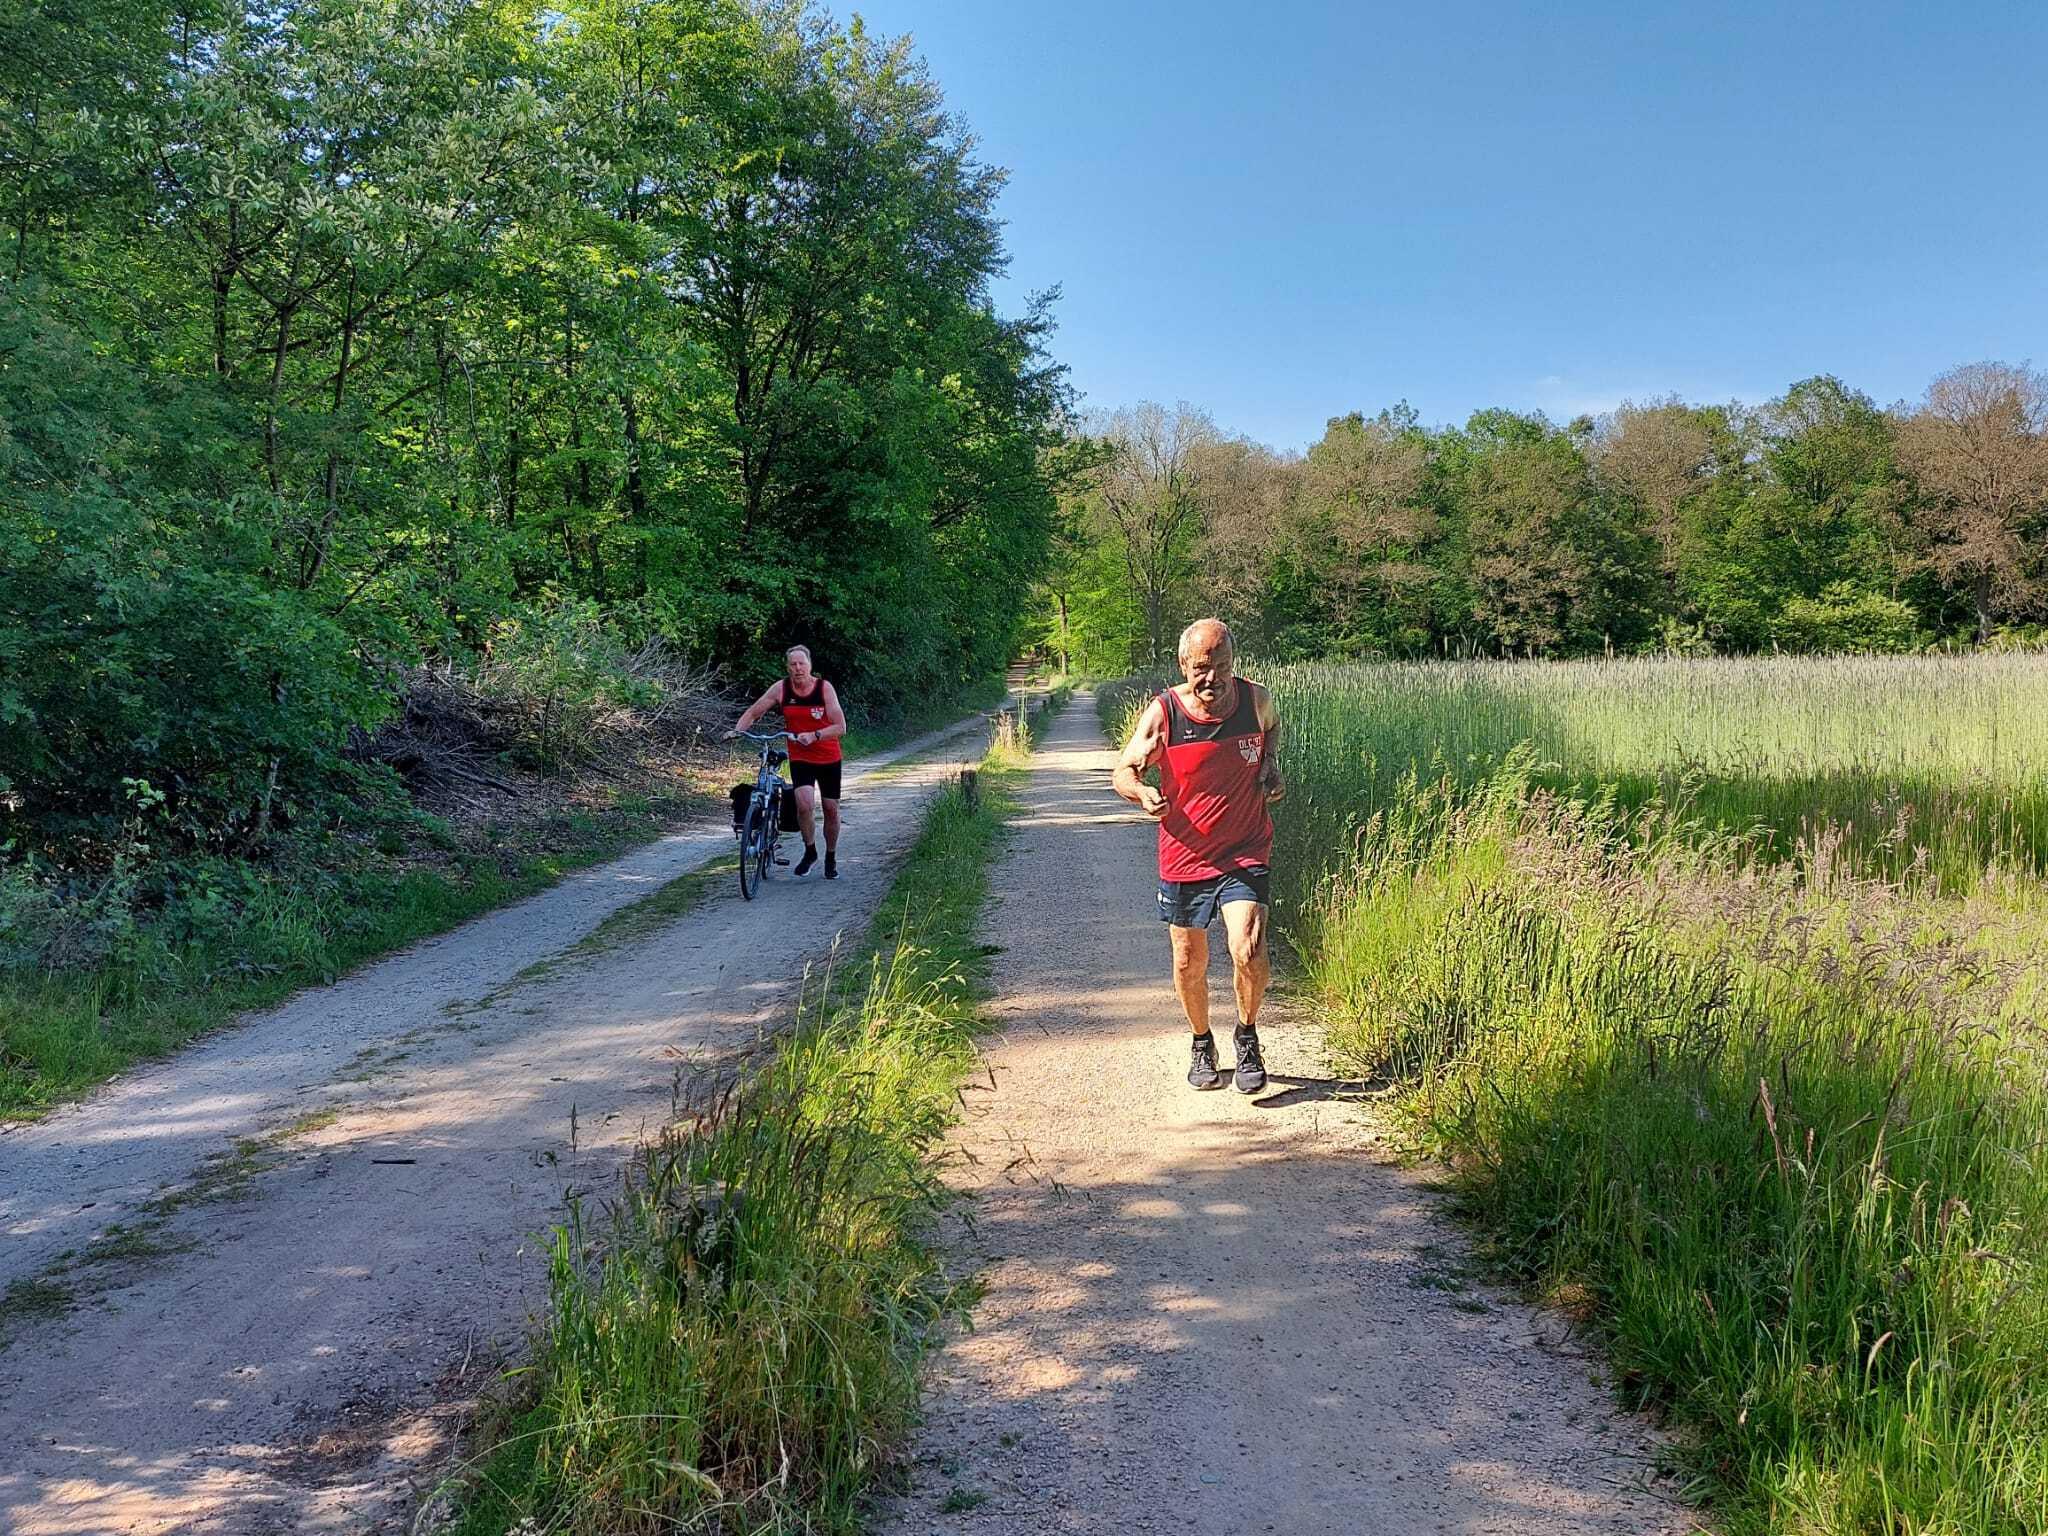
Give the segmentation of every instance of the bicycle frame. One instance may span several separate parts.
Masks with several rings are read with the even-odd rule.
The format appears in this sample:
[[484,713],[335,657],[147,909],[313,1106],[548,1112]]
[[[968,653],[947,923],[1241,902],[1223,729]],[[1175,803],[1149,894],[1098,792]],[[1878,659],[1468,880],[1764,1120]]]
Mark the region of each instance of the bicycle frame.
[[756,781],[745,814],[734,829],[740,845],[739,875],[742,897],[750,901],[772,865],[781,834],[781,803],[791,787],[778,770],[786,755],[777,745],[787,739],[787,731],[765,733],[741,732],[744,739],[760,744]]

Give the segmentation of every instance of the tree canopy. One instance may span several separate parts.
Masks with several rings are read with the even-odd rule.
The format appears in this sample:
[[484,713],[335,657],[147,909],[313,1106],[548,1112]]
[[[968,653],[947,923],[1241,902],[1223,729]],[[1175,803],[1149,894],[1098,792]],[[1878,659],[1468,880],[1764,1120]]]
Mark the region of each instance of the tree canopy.
[[1117,513],[1121,485],[1152,462],[1131,424],[1170,419],[1155,405],[1115,414],[1091,425],[1062,495],[1069,533],[1058,545],[1040,622],[1048,641],[1101,671],[1160,662],[1170,649],[1159,641],[1196,613],[1220,612],[1261,656],[1563,656],[1650,651],[1902,651],[1942,640],[1978,644],[2048,619],[2048,375],[1988,362],[1946,372],[1919,402],[1884,409],[1831,375],[1805,379],[1762,406],[1698,405],[1664,397],[1559,426],[1540,415],[1484,409],[1461,425],[1426,429],[1407,406],[1331,417],[1323,436],[1298,458],[1224,436],[1193,406],[1178,407],[1186,474],[1142,473],[1151,523]]
[[994,202],[1002,183],[908,48],[780,0],[607,0],[521,9],[411,0],[299,0],[288,6],[179,0],[82,0],[10,11],[0,43],[0,271],[0,794],[40,828],[105,825],[146,780],[195,837],[225,844],[258,835],[292,799],[318,793],[347,734],[391,707],[393,670],[420,658],[476,654],[502,624],[570,603],[592,605],[615,629],[749,672],[800,640],[870,709],[945,692],[1001,667],[1051,545],[1058,510],[1041,461],[1055,439],[1064,379],[1046,353],[1051,298],[1004,317],[990,296],[1005,259]]

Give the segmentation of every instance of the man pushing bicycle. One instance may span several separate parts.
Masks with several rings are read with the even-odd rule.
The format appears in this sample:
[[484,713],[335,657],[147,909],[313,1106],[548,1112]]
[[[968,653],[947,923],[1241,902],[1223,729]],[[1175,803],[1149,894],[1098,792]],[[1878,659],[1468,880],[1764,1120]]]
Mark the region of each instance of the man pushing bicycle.
[[813,824],[821,801],[824,829],[824,877],[837,879],[836,851],[840,824],[839,807],[842,772],[841,738],[846,732],[846,719],[833,685],[815,674],[809,648],[796,644],[785,653],[786,677],[768,689],[741,716],[726,737],[734,738],[771,710],[780,709],[788,736],[788,749],[804,853],[792,872],[797,876],[806,875],[818,860]]

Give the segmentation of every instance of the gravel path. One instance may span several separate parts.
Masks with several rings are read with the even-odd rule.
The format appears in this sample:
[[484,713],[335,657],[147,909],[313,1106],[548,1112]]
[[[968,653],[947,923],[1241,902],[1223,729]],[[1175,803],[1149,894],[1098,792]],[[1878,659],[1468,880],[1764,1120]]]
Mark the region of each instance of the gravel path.
[[[881,1511],[885,1533],[1433,1533],[1683,1533],[1696,1528],[1653,1476],[1654,1442],[1592,1379],[1599,1371],[1554,1321],[1471,1279],[1465,1247],[1420,1179],[1379,1156],[1370,1122],[1331,1096],[1307,1028],[1271,1013],[1263,1029],[1272,1084],[1256,1099],[1186,1087],[1186,1036],[1168,984],[1168,946],[1156,917],[1152,828],[1112,794],[1091,699],[1076,698],[1032,763],[1016,847],[1000,869],[988,937],[1005,947],[996,962],[1000,1035],[989,1044],[994,1090],[965,1096],[975,1108],[958,1136],[958,1183],[973,1196],[957,1241],[987,1284],[971,1328],[937,1357],[927,1428],[914,1448],[908,1490]],[[1216,942],[1218,1018],[1228,1025],[1227,956]]]
[[0,1134],[0,1334],[0,1529],[10,1533],[361,1531],[404,1528],[416,1477],[433,1477],[473,1391],[520,1347],[545,1274],[529,1238],[559,1216],[566,1189],[604,1190],[635,1140],[665,1119],[680,1073],[727,1058],[782,1016],[805,967],[866,922],[933,789],[983,748],[980,720],[865,763],[847,778],[842,879],[791,881],[786,870],[750,905],[724,880],[684,919],[611,948],[565,955],[607,916],[732,847],[723,825],[669,838],[242,1023],[42,1121]]

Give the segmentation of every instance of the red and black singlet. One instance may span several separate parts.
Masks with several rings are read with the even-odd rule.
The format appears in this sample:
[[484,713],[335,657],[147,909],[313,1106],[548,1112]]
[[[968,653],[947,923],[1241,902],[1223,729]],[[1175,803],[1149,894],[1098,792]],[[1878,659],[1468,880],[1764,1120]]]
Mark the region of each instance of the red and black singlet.
[[1179,882],[1210,879],[1237,869],[1268,864],[1274,832],[1260,778],[1269,742],[1259,721],[1253,686],[1238,678],[1236,703],[1225,719],[1207,720],[1190,713],[1172,688],[1159,695],[1168,730],[1159,784],[1169,808],[1157,831],[1161,880]]
[[798,733],[824,730],[829,722],[824,692],[825,680],[814,676],[808,693],[797,695],[786,678],[781,682],[781,708],[785,727],[791,738],[786,744],[790,761],[820,765],[840,762],[842,756],[840,740],[835,737],[804,744],[794,739]]

